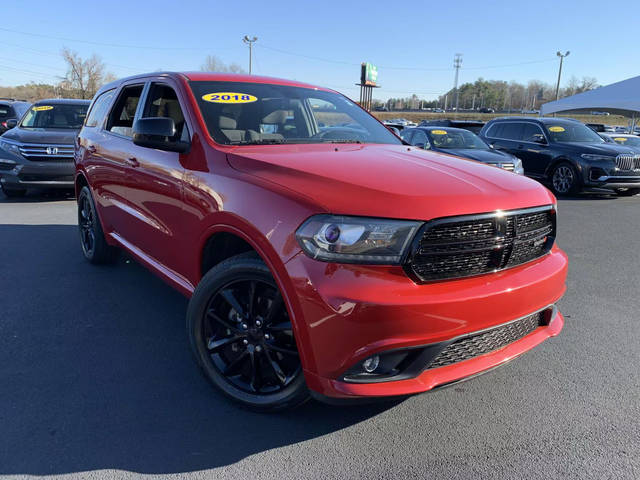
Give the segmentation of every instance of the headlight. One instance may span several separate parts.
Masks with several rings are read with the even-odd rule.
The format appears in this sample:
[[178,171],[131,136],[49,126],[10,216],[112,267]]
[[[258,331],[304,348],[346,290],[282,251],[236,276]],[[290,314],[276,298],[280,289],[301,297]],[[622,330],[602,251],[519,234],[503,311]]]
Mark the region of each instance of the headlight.
[[581,158],[591,161],[615,161],[616,157],[614,156],[610,156],[595,154],[580,154]]
[[310,257],[314,259],[327,262],[348,263],[379,264],[399,264],[414,235],[422,223],[410,221],[326,215],[316,215],[306,220],[296,233],[296,237],[304,252]]
[[522,162],[520,158],[514,156],[513,158],[514,166],[514,173],[521,175],[524,175],[524,170]]
[[1,148],[8,152],[18,156],[22,157],[18,144],[4,140],[0,140],[0,148]]

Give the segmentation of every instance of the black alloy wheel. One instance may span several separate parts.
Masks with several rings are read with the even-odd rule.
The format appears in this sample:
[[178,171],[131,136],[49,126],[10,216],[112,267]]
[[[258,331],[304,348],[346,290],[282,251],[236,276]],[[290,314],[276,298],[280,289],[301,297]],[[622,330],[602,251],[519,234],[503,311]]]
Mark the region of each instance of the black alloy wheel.
[[90,201],[88,195],[82,195],[78,201],[78,223],[80,232],[81,244],[84,255],[88,258],[92,258],[95,251],[95,237],[94,224],[95,222],[93,209],[91,207]]
[[117,259],[119,251],[118,249],[107,244],[101,224],[97,214],[94,202],[89,188],[86,186],[81,189],[77,200],[78,210],[78,224],[80,237],[80,241],[84,257],[90,262],[94,264],[101,264],[112,263]]
[[291,407],[303,402],[308,396],[292,326],[283,298],[265,264],[254,255],[243,254],[221,263],[208,272],[203,278],[190,302],[187,318],[187,326],[191,344],[197,359],[207,377],[224,393],[245,406],[258,410],[279,410]]

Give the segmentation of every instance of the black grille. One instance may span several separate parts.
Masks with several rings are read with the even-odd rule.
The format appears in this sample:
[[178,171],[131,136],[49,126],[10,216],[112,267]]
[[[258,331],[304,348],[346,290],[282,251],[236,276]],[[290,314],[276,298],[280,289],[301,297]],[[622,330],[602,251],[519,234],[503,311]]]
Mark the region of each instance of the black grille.
[[436,356],[427,366],[427,369],[441,367],[476,357],[502,348],[522,338],[533,331],[540,326],[545,324],[545,312],[542,311],[515,321],[487,330],[481,333],[471,335],[455,341],[449,345]]
[[556,230],[555,211],[550,206],[530,209],[472,216],[444,218],[427,223],[421,232],[406,265],[407,269],[412,276],[420,281],[457,278],[486,273],[519,265],[540,257],[549,251],[554,242]]
[[30,161],[39,162],[57,162],[70,163],[74,161],[72,156],[67,157],[57,156],[41,156],[31,155],[26,158]]

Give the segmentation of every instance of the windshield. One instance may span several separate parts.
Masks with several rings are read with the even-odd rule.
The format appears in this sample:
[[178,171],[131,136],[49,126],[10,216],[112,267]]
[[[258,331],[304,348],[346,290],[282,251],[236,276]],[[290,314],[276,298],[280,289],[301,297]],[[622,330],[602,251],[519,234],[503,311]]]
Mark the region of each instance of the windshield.
[[473,133],[462,129],[451,129],[444,128],[440,129],[435,129],[428,131],[430,141],[436,149],[466,149],[489,150],[489,146]]
[[625,137],[615,136],[616,135],[609,137],[615,142],[619,144],[631,147],[640,147],[640,137]]
[[190,83],[211,136],[217,143],[231,145],[302,143],[372,143],[401,144],[400,140],[376,120],[354,103],[342,95],[314,89],[261,83],[194,81]]
[[88,109],[88,105],[66,104],[54,104],[52,105],[39,105],[31,107],[24,117],[20,125],[23,128],[47,128],[70,129],[80,129],[83,123]]
[[556,124],[550,123],[545,125],[548,134],[550,138],[551,142],[566,142],[589,143],[606,143],[595,131],[581,123],[568,123]]

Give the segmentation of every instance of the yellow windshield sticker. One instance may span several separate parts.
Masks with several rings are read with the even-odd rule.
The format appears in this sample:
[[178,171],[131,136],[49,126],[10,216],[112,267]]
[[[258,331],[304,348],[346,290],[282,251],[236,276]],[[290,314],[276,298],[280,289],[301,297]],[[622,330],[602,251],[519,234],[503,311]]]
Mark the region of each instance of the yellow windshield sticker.
[[434,135],[447,135],[447,131],[443,130],[433,130],[430,132]]
[[36,111],[43,111],[52,110],[53,108],[53,106],[47,106],[43,105],[41,106],[37,106],[33,107],[33,110]]
[[550,128],[549,126],[549,131],[552,132],[564,132],[565,130],[566,129],[560,126],[551,126]]
[[613,141],[617,142],[621,142],[623,143],[627,141],[627,138],[625,137],[617,137],[613,139],[615,140]]
[[254,102],[258,100],[255,96],[247,94],[232,92],[214,92],[216,93],[211,93],[201,96],[204,101],[215,103],[235,104],[244,103],[249,103]]

